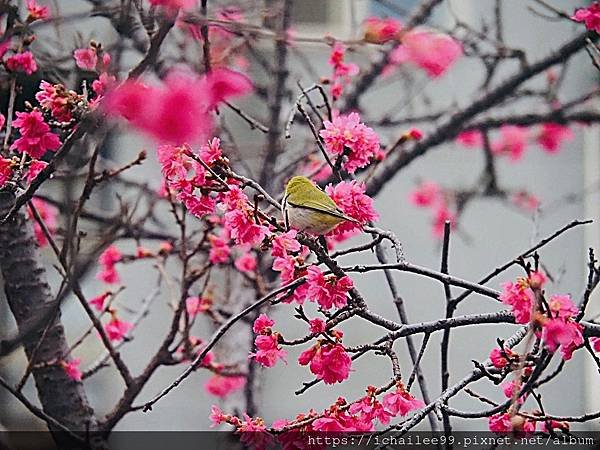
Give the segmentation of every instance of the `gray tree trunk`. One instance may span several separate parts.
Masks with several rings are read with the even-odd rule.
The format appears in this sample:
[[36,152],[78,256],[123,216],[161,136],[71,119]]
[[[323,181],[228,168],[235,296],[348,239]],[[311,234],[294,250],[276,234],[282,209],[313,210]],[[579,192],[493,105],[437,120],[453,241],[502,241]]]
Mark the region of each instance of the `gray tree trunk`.
[[[12,220],[0,225],[0,269],[4,283],[4,289],[9,305],[20,331],[29,329],[32,321],[37,321],[43,316],[49,317],[40,326],[24,338],[23,345],[28,360],[34,367],[32,373],[36,386],[40,402],[45,413],[74,431],[85,432],[93,432],[97,430],[97,422],[86,396],[83,384],[70,378],[62,367],[54,363],[65,358],[69,348],[59,314],[53,312],[56,308],[47,280],[46,272],[39,260],[40,256],[32,225],[26,218],[24,211],[20,211]],[[14,192],[0,191],[0,217],[4,217],[15,202]],[[57,440],[66,439],[65,433],[58,433],[50,427]],[[95,442],[91,445],[96,448],[102,447],[102,443]],[[41,339],[47,324],[48,326],[45,336]]]

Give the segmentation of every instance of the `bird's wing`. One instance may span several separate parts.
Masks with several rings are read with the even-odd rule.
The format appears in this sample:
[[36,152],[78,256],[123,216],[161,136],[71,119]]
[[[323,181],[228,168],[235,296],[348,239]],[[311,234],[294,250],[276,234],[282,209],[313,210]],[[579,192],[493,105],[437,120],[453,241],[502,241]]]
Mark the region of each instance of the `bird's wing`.
[[335,204],[332,200],[327,197],[330,202],[324,202],[314,199],[306,200],[303,205],[299,205],[295,204],[288,199],[287,202],[291,205],[298,208],[303,208],[327,214],[340,219],[356,223],[360,223],[356,220],[348,216],[341,211]]

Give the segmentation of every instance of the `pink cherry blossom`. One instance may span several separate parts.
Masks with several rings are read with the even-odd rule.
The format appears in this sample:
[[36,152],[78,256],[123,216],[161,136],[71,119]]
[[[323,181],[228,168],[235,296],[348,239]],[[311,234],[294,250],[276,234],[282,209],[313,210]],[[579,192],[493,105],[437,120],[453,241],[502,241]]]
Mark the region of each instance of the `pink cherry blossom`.
[[37,4],[36,0],[27,0],[26,6],[28,13],[28,20],[32,22],[36,20],[44,20],[49,18],[50,14],[49,10],[47,6],[42,6]]
[[359,67],[355,64],[345,62],[346,48],[341,42],[336,41],[333,46],[332,51],[327,62],[333,67],[333,74],[331,82],[331,94],[335,102],[341,95],[345,86],[350,83],[352,77],[359,73]]
[[49,150],[55,150],[59,148],[61,144],[59,137],[50,131],[49,125],[45,122],[41,113],[37,109],[30,112],[16,112],[17,117],[12,124],[19,130],[21,137],[12,144],[11,148],[22,153],[26,153],[33,158],[40,158]]
[[[96,95],[100,96],[104,95],[106,91],[114,86],[116,82],[116,77],[105,72],[102,72],[97,79],[92,82],[92,88]],[[109,54],[105,54],[106,57]]]
[[195,7],[197,3],[197,0],[149,0],[150,4],[156,6],[162,6],[170,10],[176,10],[180,8],[185,9],[190,9]]
[[27,181],[31,182],[39,175],[41,171],[45,169],[48,164],[47,162],[39,160],[32,160],[29,165],[28,169],[26,173],[26,177]]
[[0,158],[0,188],[4,186],[13,176],[13,168],[14,164],[12,159]]
[[205,383],[204,388],[206,392],[217,397],[224,398],[232,393],[241,389],[246,385],[246,378],[242,376],[237,376],[231,377],[215,374]]
[[210,428],[211,427],[212,428],[218,425],[219,425],[225,421],[225,416],[220,408],[215,405],[211,405],[211,412],[209,418],[211,422]]
[[4,115],[0,113],[0,129],[2,129],[5,123],[6,119]]
[[421,28],[416,28],[405,33],[402,37],[402,44],[395,49],[390,56],[390,60],[392,64],[397,64],[405,62],[413,63],[425,71],[428,76],[432,78],[440,77],[453,65],[455,61],[463,55],[462,45],[457,41],[448,35]]
[[489,357],[492,363],[496,368],[501,369],[505,367],[509,364],[509,360],[507,358],[511,358],[515,356],[514,352],[510,349],[506,347],[503,350],[497,347],[495,347],[490,353]]
[[324,129],[320,131],[320,135],[323,139],[326,149],[331,153],[338,156],[344,154],[346,159],[341,166],[350,173],[354,173],[357,169],[362,168],[368,165],[373,157],[380,151],[380,144],[378,135],[370,128],[360,122],[360,116],[356,113],[351,113],[348,115],[335,115],[332,121],[327,120],[323,122]]
[[207,297],[190,296],[186,300],[186,310],[189,316],[193,318],[199,313],[203,313],[210,310],[212,306],[212,299]]
[[212,165],[222,157],[223,155],[221,147],[221,143],[220,138],[214,137],[206,144],[201,146],[199,156],[207,165]]
[[326,415],[325,416],[315,420],[312,424],[314,430],[320,432],[335,433],[347,431],[346,427],[340,423],[340,422],[335,416]]
[[393,18],[383,18],[372,16],[366,19],[363,24],[365,41],[378,44],[383,44],[390,41],[398,39],[402,26],[400,22]]
[[70,362],[62,361],[61,364],[69,378],[76,381],[82,381],[82,373],[79,367],[81,360],[80,358],[76,358],[69,361]]
[[321,333],[325,332],[326,328],[326,322],[319,318],[314,318],[309,321],[309,328],[311,333]]
[[106,292],[89,300],[89,302],[95,309],[99,311],[103,311],[104,310],[106,301],[111,294],[110,292]]
[[5,64],[6,69],[13,72],[22,72],[28,75],[30,75],[38,70],[37,65],[35,59],[33,55],[30,51],[27,51],[10,56],[6,59]]
[[536,139],[539,145],[548,153],[557,153],[560,149],[562,143],[567,140],[571,140],[575,137],[573,132],[569,127],[555,123],[544,123]]
[[519,323],[524,324],[530,321],[532,309],[534,302],[534,294],[529,288],[522,283],[517,283],[507,282],[502,285],[503,290],[500,296],[500,300],[504,304],[511,306],[516,322]]
[[114,284],[119,283],[120,279],[119,275],[116,271],[116,264],[121,260],[122,256],[120,252],[116,247],[111,245],[105,249],[103,253],[99,256],[99,263],[102,267],[101,272],[97,275],[97,279],[109,284]]
[[595,352],[599,352],[600,354],[600,337],[593,337],[589,339]]
[[[50,235],[52,235],[56,232],[58,211],[55,207],[39,197],[33,197],[32,203],[43,222]],[[30,208],[27,209],[28,218],[33,222],[34,234],[40,247],[45,247],[49,242],[47,237],[39,223],[35,219]]]
[[288,253],[294,253],[300,251],[301,245],[296,239],[297,231],[293,229],[289,231],[277,236],[273,240],[273,245],[271,255],[275,257],[284,257],[288,255]]
[[528,129],[524,127],[513,125],[503,125],[500,129],[500,135],[491,145],[492,150],[495,154],[502,155],[507,155],[513,162],[521,159],[526,148],[528,135]]
[[579,310],[572,301],[571,297],[567,294],[568,295],[554,295],[548,300],[548,304],[550,311],[550,316],[554,318],[555,317],[566,319],[575,318],[579,314]]
[[545,433],[551,434],[552,432],[556,432],[556,430],[560,430],[564,432],[569,432],[570,427],[568,422],[552,420],[545,421],[540,421],[540,432]]
[[553,318],[545,321],[542,326],[542,339],[549,351],[554,352],[560,347],[562,356],[564,360],[569,360],[575,350],[583,345],[584,341],[582,333],[582,328],[580,324],[572,320],[560,318]]
[[249,448],[255,450],[265,450],[272,445],[274,439],[270,434],[266,432],[266,428],[263,419],[259,418],[252,418],[245,414],[244,415],[244,419],[237,429],[237,431],[241,434],[240,441],[244,446],[244,448]]
[[239,245],[250,244],[248,245],[254,246],[260,244],[266,236],[268,232],[268,228],[266,226],[257,224],[253,216],[252,212],[246,209],[242,210],[236,209],[225,214],[224,221],[225,227],[229,230],[231,237]]
[[122,320],[117,317],[115,313],[112,313],[112,317],[110,321],[103,327],[109,339],[114,342],[119,342],[123,340],[126,336],[129,331],[133,328],[133,324]]
[[265,335],[261,334],[256,337],[254,342],[257,350],[255,353],[251,353],[250,357],[255,359],[260,364],[265,367],[273,367],[279,359],[284,361],[287,354],[287,352],[281,348],[278,342],[278,333],[274,333],[269,335]]
[[269,334],[271,327],[276,323],[265,314],[261,313],[257,319],[255,319],[253,326],[253,332],[257,334]]
[[347,293],[353,286],[352,280],[347,276],[338,279],[335,275],[325,276],[317,266],[313,265],[308,268],[307,279],[308,290],[307,293],[309,298],[317,302],[321,308],[330,309],[334,306],[338,308],[344,307],[347,303]]
[[[502,384],[503,393],[506,397],[510,399],[519,393],[521,389],[521,385],[515,380],[511,380],[510,382],[506,382]],[[524,403],[526,399],[526,395],[524,394],[517,400],[519,404]]]
[[85,48],[76,49],[73,54],[77,67],[85,70],[92,71],[96,70],[96,67],[98,62],[98,58],[96,48],[89,47]]
[[242,96],[251,92],[253,88],[253,84],[249,78],[242,74],[225,68],[215,68],[204,78],[205,89],[208,95],[208,103],[212,107],[228,99]]
[[[335,185],[328,185],[325,189],[326,193],[331,197],[339,208],[347,215],[353,218],[362,224],[378,220],[379,216],[375,210],[373,204],[373,199],[365,194],[366,187],[364,183],[354,180],[352,181],[343,181]],[[347,221],[337,226],[332,232],[333,235],[338,235],[361,227],[357,224]]]
[[476,147],[481,147],[483,144],[483,137],[482,133],[478,130],[468,130],[462,132],[457,136],[456,141],[465,147],[473,148]]
[[283,282],[287,283],[295,279],[296,271],[296,258],[292,256],[287,256],[283,257],[278,257],[274,258],[273,265],[272,267],[274,271],[280,272],[280,276]]
[[499,414],[493,415],[488,418],[488,422],[489,430],[495,433],[499,433],[499,434],[512,432],[513,427],[510,415],[506,413]]
[[431,206],[436,203],[440,200],[442,195],[442,191],[438,183],[431,181],[423,181],[410,193],[409,200],[413,205],[420,207],[427,207]]
[[318,378],[323,380],[327,384],[333,384],[337,382],[341,382],[348,378],[350,372],[352,361],[341,344],[336,344],[326,343],[324,344],[319,344],[305,351],[299,356],[298,361],[300,365],[308,365],[312,373]]
[[71,108],[73,96],[76,95],[72,91],[68,91],[61,85],[53,85],[44,80],[42,80],[40,84],[40,91],[36,93],[35,97],[36,99],[44,109],[49,110],[53,117],[60,122],[69,122],[72,118]]
[[383,405],[393,416],[404,416],[410,412],[410,411],[424,407],[425,405],[422,401],[414,397],[401,385],[394,392],[386,394],[383,399]]
[[600,34],[600,2],[596,1],[593,4],[586,8],[581,8],[576,10],[574,14],[571,18],[575,21],[584,23],[587,29],[592,30]]
[[212,118],[210,112],[220,101],[248,93],[252,87],[248,80],[246,84],[240,81],[241,74],[226,69],[215,70],[201,78],[182,71],[171,71],[161,86],[150,86],[135,80],[129,80],[107,94],[103,104],[108,115],[125,117],[134,126],[159,141],[177,144],[197,142],[206,136],[212,125]]
[[229,257],[231,250],[228,244],[228,240],[214,235],[210,235],[208,237],[211,248],[209,252],[209,259],[212,264],[223,264],[229,262]]
[[255,256],[251,253],[246,253],[241,256],[235,260],[234,265],[238,271],[245,273],[250,273],[255,271],[257,266],[257,261]]

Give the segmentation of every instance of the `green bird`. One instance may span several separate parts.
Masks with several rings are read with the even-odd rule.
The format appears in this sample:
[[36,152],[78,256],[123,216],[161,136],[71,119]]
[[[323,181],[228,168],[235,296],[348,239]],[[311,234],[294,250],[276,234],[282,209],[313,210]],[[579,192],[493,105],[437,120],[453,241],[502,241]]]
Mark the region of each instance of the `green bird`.
[[329,232],[342,222],[347,221],[360,224],[358,221],[346,215],[327,194],[306,177],[302,176],[296,176],[291,178],[286,187],[282,204],[282,213],[286,227],[319,235],[323,235]]

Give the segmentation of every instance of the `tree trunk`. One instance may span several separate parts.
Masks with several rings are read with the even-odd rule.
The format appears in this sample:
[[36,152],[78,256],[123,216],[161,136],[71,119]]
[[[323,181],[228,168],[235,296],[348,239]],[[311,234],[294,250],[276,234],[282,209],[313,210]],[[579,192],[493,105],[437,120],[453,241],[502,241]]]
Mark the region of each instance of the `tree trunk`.
[[[41,404],[44,412],[73,431],[86,432],[97,432],[97,423],[87,399],[82,382],[71,379],[62,367],[56,363],[66,359],[69,348],[60,319],[60,312],[55,313],[57,305],[52,296],[47,280],[45,269],[39,261],[40,255],[31,224],[27,219],[24,212],[20,211],[12,220],[0,225],[0,269],[4,283],[4,288],[8,303],[20,330],[27,330],[31,327],[32,321],[39,322],[40,317],[45,317],[40,326],[26,335],[22,343],[28,360],[33,367],[32,371]],[[0,217],[5,217],[15,200],[14,192],[0,191]],[[61,441],[68,438],[65,433],[56,433],[57,430],[49,426],[56,440]],[[103,443],[95,442],[91,444],[94,448],[102,447]],[[43,338],[45,325],[49,326]]]

